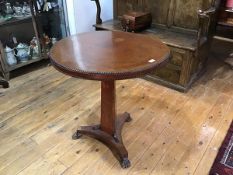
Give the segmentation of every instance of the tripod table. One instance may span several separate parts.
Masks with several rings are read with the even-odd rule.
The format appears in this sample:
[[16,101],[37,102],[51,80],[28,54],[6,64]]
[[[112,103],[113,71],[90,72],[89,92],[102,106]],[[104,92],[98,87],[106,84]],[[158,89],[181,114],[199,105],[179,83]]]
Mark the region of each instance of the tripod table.
[[85,79],[101,81],[101,118],[100,125],[82,127],[73,135],[73,139],[78,139],[83,135],[87,135],[100,141],[108,147],[119,161],[123,169],[130,166],[130,162],[128,158],[128,153],[123,143],[121,132],[124,123],[131,121],[130,114],[125,112],[124,114],[116,116],[115,87],[115,80],[127,79],[142,76],[149,73],[167,62],[170,56],[170,49],[158,39],[153,36],[148,36],[132,33],[109,31],[95,31],[97,32],[92,32],[74,35],[57,42],[50,51],[50,58],[53,65],[57,70],[73,77],[80,77]]

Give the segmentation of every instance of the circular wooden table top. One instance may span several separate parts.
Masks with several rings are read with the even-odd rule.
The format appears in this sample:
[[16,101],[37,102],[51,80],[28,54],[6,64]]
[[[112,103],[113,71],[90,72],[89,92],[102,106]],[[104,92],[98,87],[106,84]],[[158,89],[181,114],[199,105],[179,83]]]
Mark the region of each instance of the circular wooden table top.
[[150,72],[163,63],[167,62],[170,55],[170,49],[157,38],[132,33],[109,31],[95,31],[97,32],[92,32],[75,35],[61,40],[54,45],[51,50],[49,56],[54,67],[60,71],[74,77],[80,77],[93,80],[117,80],[137,77]]

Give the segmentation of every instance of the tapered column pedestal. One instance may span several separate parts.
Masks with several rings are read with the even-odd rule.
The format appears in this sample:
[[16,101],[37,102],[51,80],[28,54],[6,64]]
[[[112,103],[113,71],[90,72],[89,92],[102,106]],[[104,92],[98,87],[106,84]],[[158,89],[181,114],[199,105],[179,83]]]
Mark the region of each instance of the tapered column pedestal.
[[119,161],[122,167],[122,168],[126,168],[130,167],[130,162],[128,158],[128,153],[123,143],[121,133],[124,123],[132,120],[129,113],[125,113],[121,115],[116,116],[116,109],[115,86],[115,81],[102,81],[101,84],[101,120],[100,125],[90,126],[84,126],[80,128],[82,129],[77,130],[75,134],[73,135],[73,139],[79,139],[82,135],[86,135],[96,139],[100,141],[108,147]]

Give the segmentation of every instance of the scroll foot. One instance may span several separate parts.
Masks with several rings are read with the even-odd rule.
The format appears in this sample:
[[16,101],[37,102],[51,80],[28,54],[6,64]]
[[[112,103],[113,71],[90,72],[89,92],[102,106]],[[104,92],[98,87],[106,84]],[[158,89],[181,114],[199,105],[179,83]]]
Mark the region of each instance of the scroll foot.
[[124,169],[128,168],[132,165],[131,164],[128,158],[123,158],[122,162],[121,163],[121,167]]
[[81,134],[77,131],[73,134],[72,139],[75,140],[80,139],[82,136],[82,134]]
[[118,116],[115,122],[115,131],[114,135],[108,133],[102,130],[100,125],[84,126],[81,127],[81,129],[77,130],[73,136],[71,137],[75,140],[79,139],[82,135],[85,135],[93,138],[98,140],[107,146],[112,152],[119,162],[122,168],[125,168],[123,169],[130,167],[131,164],[128,158],[128,153],[123,143],[121,132],[124,124],[126,121],[128,122],[132,120],[129,113],[125,113],[123,114]]

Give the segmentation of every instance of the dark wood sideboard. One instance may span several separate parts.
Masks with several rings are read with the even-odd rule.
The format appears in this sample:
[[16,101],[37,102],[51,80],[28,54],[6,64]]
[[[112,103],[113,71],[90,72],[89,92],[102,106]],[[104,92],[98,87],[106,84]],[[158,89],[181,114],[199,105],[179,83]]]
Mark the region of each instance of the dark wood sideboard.
[[212,49],[212,53],[216,55],[218,58],[222,59],[226,63],[233,69],[233,8],[227,7],[227,0],[223,0],[221,1],[220,12],[218,18],[218,24],[216,29],[216,33],[214,37],[215,40],[214,41]]
[[114,0],[114,19],[112,20],[102,22],[101,17],[101,5],[99,0],[91,0],[96,2],[97,8],[96,25],[94,25],[97,30],[108,30],[117,31],[122,30],[122,28],[120,20],[123,14],[125,14],[131,11],[137,11],[150,12],[152,15],[152,26],[148,29],[140,32],[144,34],[159,37],[162,41],[170,47],[172,55],[168,64],[164,67],[156,70],[145,78],[183,92],[187,91],[195,80],[204,72],[206,67],[208,54],[213,35],[215,31],[216,21],[216,13],[220,3],[220,0],[145,0]]

